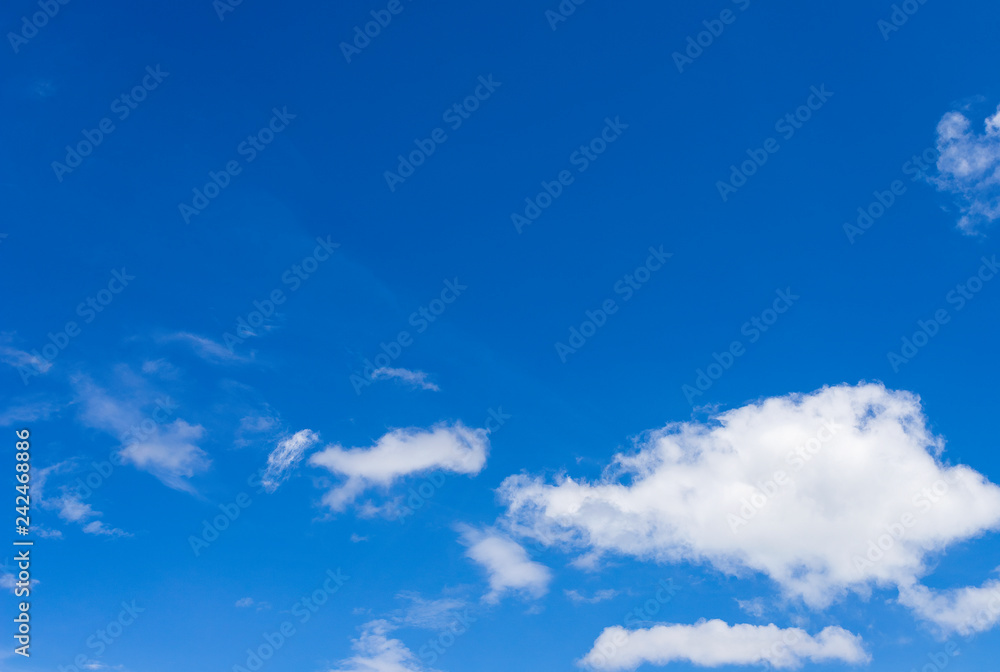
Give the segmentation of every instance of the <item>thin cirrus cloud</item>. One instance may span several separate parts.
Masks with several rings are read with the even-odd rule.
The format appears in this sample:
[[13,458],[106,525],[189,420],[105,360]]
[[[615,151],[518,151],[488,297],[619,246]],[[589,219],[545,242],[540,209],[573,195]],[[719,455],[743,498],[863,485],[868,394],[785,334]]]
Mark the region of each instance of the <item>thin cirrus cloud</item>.
[[372,372],[371,377],[372,380],[387,379],[395,379],[400,380],[414,387],[418,387],[425,390],[436,391],[440,391],[440,387],[433,383],[427,380],[428,374],[422,371],[413,371],[402,368],[398,368],[382,367]]
[[17,423],[30,423],[39,420],[48,420],[50,416],[59,410],[59,406],[49,401],[35,401],[9,406],[0,413],[0,427],[5,427],[13,425]]
[[870,657],[865,650],[861,638],[839,627],[829,626],[814,636],[799,628],[782,629],[774,625],[728,624],[720,620],[709,620],[690,625],[664,624],[642,629],[628,630],[619,626],[606,628],[596,640],[592,649],[580,662],[582,666],[604,671],[633,670],[643,664],[662,666],[675,662],[683,662],[705,667],[715,667],[723,665],[766,665],[778,669],[796,668],[807,662],[821,663],[835,661],[856,664],[868,662]]
[[940,190],[958,196],[961,215],[957,226],[965,233],[979,233],[987,225],[1000,218],[1000,106],[995,114],[985,119],[983,133],[976,133],[968,117],[962,111],[949,111],[940,121],[937,127],[937,147],[940,154],[937,164],[938,175],[930,180]]
[[37,372],[46,373],[52,366],[51,362],[28,352],[4,345],[0,345],[0,361],[20,370],[23,377],[27,371],[29,376]]
[[526,474],[507,477],[498,491],[508,507],[503,521],[514,533],[584,554],[578,561],[595,567],[606,556],[627,556],[664,563],[705,562],[734,576],[757,570],[771,578],[787,597],[799,599],[812,609],[821,609],[851,592],[866,596],[873,588],[897,587],[901,602],[946,632],[991,628],[997,617],[973,626],[977,607],[993,585],[938,592],[919,585],[934,558],[949,547],[1000,527],[1000,488],[968,466],[942,463],[944,441],[930,432],[917,395],[873,384],[831,386],[812,393],[771,398],[717,415],[708,422],[678,422],[644,436],[634,452],[617,454],[603,477],[594,483],[563,476],[554,484]]
[[306,451],[319,442],[319,435],[312,430],[304,429],[279,441],[277,447],[268,455],[267,466],[261,478],[261,484],[269,493],[273,493],[291,474],[292,469],[300,462]]
[[118,537],[131,536],[123,530],[106,526],[101,520],[91,520],[102,516],[100,512],[96,511],[88,504],[81,501],[77,495],[65,492],[58,497],[44,501],[41,506],[48,509],[56,509],[58,516],[65,521],[80,524],[83,532],[87,534]]
[[479,530],[466,525],[459,525],[456,529],[461,533],[461,543],[467,546],[466,555],[486,570],[491,591],[483,597],[485,602],[496,605],[505,594],[514,593],[536,599],[545,595],[552,579],[552,574],[549,568],[542,564],[531,560],[526,550],[514,540],[494,530]]
[[[65,461],[36,470],[33,482],[32,496],[39,507],[46,510],[55,510],[59,518],[64,521],[79,524],[83,532],[88,534],[117,537],[132,536],[119,528],[108,527],[101,521],[93,519],[101,517],[102,513],[94,510],[90,504],[83,502],[79,494],[71,489],[64,487],[60,488],[60,494],[54,497],[49,494],[46,488],[48,480],[51,476],[60,474],[73,470],[74,464],[70,461]],[[62,533],[57,530],[47,530],[33,525],[34,531],[44,537],[62,538]]]
[[323,496],[323,503],[334,511],[343,511],[369,488],[387,489],[403,478],[438,470],[467,475],[477,475],[485,465],[490,442],[485,430],[469,428],[458,422],[452,425],[438,424],[429,429],[413,428],[392,430],[381,437],[372,446],[364,448],[344,448],[339,445],[331,445],[313,454],[308,460],[311,465],[323,467],[344,480],[329,491]]
[[158,339],[162,342],[178,342],[189,346],[199,357],[208,362],[230,364],[248,362],[248,359],[237,354],[230,348],[225,345],[206,337],[186,332],[178,332]]
[[171,488],[193,493],[189,479],[208,470],[211,462],[206,452],[198,446],[206,433],[201,425],[193,425],[179,418],[167,423],[145,423],[150,429],[136,433],[133,429],[144,425],[143,421],[149,419],[135,399],[118,399],[85,378],[75,381],[77,396],[81,409],[80,418],[85,425],[104,431],[120,438],[128,436],[129,440],[121,445],[118,455],[123,461],[151,474]]
[[574,589],[564,590],[565,595],[573,604],[596,604],[604,601],[613,599],[619,595],[619,591],[612,589],[604,589],[596,591],[592,596],[588,597],[582,594],[578,591]]

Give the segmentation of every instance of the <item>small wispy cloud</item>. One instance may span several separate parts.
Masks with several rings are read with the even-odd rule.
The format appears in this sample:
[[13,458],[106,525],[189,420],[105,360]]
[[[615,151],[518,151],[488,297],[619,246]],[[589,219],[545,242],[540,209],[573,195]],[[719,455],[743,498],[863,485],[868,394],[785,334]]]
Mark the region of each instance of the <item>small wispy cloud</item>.
[[295,465],[300,462],[306,451],[319,442],[319,435],[312,430],[304,429],[287,438],[282,439],[268,457],[266,469],[260,482],[266,490],[273,493],[287,479]]
[[205,430],[201,425],[193,425],[179,418],[171,422],[160,422],[138,436],[131,430],[150,418],[142,411],[142,402],[133,398],[115,397],[85,378],[75,381],[82,421],[85,425],[104,431],[117,437],[132,436],[131,440],[122,445],[119,454],[123,461],[152,474],[167,486],[187,492],[194,492],[188,479],[207,470],[212,462],[198,444],[204,438]]
[[575,590],[564,590],[564,593],[569,600],[575,604],[593,604],[612,599],[621,593],[613,589],[605,589],[596,591],[593,596],[588,597]]
[[[78,495],[63,488],[63,492],[58,497],[45,499],[40,501],[41,507],[50,510],[54,509],[62,520],[80,525],[83,532],[87,534],[116,537],[125,537],[133,535],[118,528],[110,527],[97,519],[103,514],[93,509],[91,505],[82,501]],[[59,538],[63,535],[55,529],[39,535]]]
[[978,133],[972,129],[970,119],[961,111],[949,111],[940,121],[937,127],[937,147],[940,154],[937,164],[938,175],[930,180],[939,190],[948,192],[958,197],[961,216],[957,226],[964,232],[970,234],[979,233],[984,226],[1000,218],[1000,106],[995,114],[985,119],[983,133]]
[[188,332],[179,332],[174,334],[160,337],[159,342],[178,342],[188,345],[201,358],[211,363],[242,363],[250,360],[237,354],[223,344],[206,337]]
[[498,603],[503,595],[513,592],[536,599],[546,595],[553,575],[548,567],[531,559],[524,547],[508,537],[492,529],[481,530],[465,525],[459,525],[455,528],[461,535],[461,543],[467,547],[466,555],[486,570],[491,591],[483,597],[485,602],[492,604]]
[[179,370],[164,358],[160,358],[155,360],[147,360],[142,363],[141,368],[142,372],[149,375],[157,375],[163,378],[172,379],[178,378]]
[[132,535],[118,528],[109,527],[105,525],[100,520],[95,520],[83,526],[83,531],[88,534],[101,535],[105,536],[120,537],[132,536]]
[[29,423],[41,420],[47,420],[51,415],[57,411],[59,407],[53,403],[48,401],[37,401],[13,405],[0,412],[0,426],[4,427],[13,425],[16,423]]
[[422,371],[413,371],[403,368],[396,368],[382,367],[372,372],[371,380],[388,379],[397,379],[416,387],[426,390],[436,391],[440,391],[439,386],[427,380],[428,374]]
[[235,606],[238,608],[247,608],[256,607],[256,611],[262,611],[270,608],[270,603],[263,601],[258,602],[251,597],[246,597],[240,599],[235,602]]
[[452,597],[448,597],[437,599],[425,599],[418,593],[406,591],[397,595],[397,597],[408,600],[410,604],[401,612],[393,615],[392,622],[398,625],[434,630],[443,630],[456,621],[457,616],[468,607],[466,600]]
[[4,345],[0,345],[0,361],[9,365],[15,368],[19,368],[29,367],[35,371],[46,373],[52,367],[52,363],[45,359],[28,352],[19,349]]

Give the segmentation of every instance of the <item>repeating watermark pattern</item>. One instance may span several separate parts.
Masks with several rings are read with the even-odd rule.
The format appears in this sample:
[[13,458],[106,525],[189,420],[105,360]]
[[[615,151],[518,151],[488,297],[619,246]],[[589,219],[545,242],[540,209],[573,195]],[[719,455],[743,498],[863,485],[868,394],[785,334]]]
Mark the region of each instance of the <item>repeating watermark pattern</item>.
[[29,16],[23,16],[21,20],[21,26],[18,32],[9,31],[7,35],[10,44],[15,54],[19,53],[21,47],[25,45],[33,38],[38,35],[38,31],[46,26],[60,11],[62,6],[69,4],[70,0],[38,0],[37,4],[41,11],[35,12]]
[[927,487],[923,488],[912,496],[911,501],[912,509],[900,515],[898,519],[886,525],[883,533],[874,538],[867,540],[864,556],[854,553],[852,559],[855,568],[861,571],[868,570],[884,558],[885,554],[905,538],[910,530],[919,522],[920,517],[928,512],[939,502],[948,495],[950,490],[949,485],[945,480],[939,479]]
[[[198,558],[202,551],[210,546],[239,518],[242,513],[252,505],[254,501],[246,491],[240,491],[231,502],[218,505],[220,512],[211,519],[203,519],[201,532],[197,535],[190,535],[188,541],[194,555]],[[258,469],[245,479],[248,486],[255,487],[255,494],[261,495],[267,491],[263,481],[265,469]]]
[[[261,637],[263,641],[255,647],[248,648],[244,665],[234,664],[232,668],[233,672],[257,672],[298,632],[293,620],[284,620],[274,631],[262,633]],[[327,570],[325,579],[320,587],[297,601],[289,610],[300,625],[309,621],[350,578],[342,574],[341,567],[334,570]]]
[[235,8],[242,4],[243,0],[213,0],[212,6],[216,13],[220,21],[224,21],[227,13],[235,11]]
[[[893,180],[885,191],[876,190],[873,194],[874,199],[866,206],[858,206],[856,220],[853,224],[848,222],[843,224],[843,230],[850,244],[854,244],[857,237],[863,235],[899,200],[897,199],[908,191],[906,185],[900,180]],[[920,180],[926,176],[927,172],[935,163],[941,153],[934,147],[928,147],[921,154],[913,156],[902,165],[901,170],[904,175],[910,177],[911,183]]]
[[949,666],[951,657],[957,657],[960,653],[957,643],[949,641],[938,651],[930,652],[927,654],[928,662],[918,669],[914,667],[910,672],[939,672],[945,669]]
[[[690,405],[694,406],[694,399],[704,394],[735,364],[736,359],[744,355],[747,350],[742,340],[734,340],[727,349],[720,353],[713,352],[712,357],[714,361],[702,369],[696,369],[695,385],[683,384],[681,390]],[[801,296],[791,293],[791,287],[775,291],[776,296],[770,308],[765,309],[759,316],[754,316],[741,326],[740,333],[747,337],[749,344],[756,343],[767,330],[776,323],[780,315],[786,313]]]
[[[414,140],[415,149],[411,150],[406,156],[399,154],[396,171],[386,170],[383,175],[390,191],[395,192],[397,187],[415,174],[417,168],[423,165],[430,156],[434,154],[438,147],[450,138],[442,127],[437,127],[431,131],[428,138]],[[442,120],[454,131],[458,130],[502,84],[493,80],[493,74],[486,77],[478,76],[479,83],[471,94],[445,110],[442,115]]]
[[[686,40],[686,46],[683,53],[676,51],[671,55],[679,73],[683,73],[685,68],[693,64],[723,33],[726,26],[734,24],[739,15],[731,9],[727,8],[721,11],[718,18],[708,19],[701,22],[705,29],[694,35],[689,35]],[[752,0],[731,0],[742,12],[749,8]]]
[[572,15],[573,15],[578,7],[586,2],[586,0],[562,0],[558,5],[555,10],[547,9],[544,13],[544,17],[548,22],[552,31],[556,30],[561,22],[565,22]]
[[[917,329],[912,335],[902,337],[899,351],[892,350],[887,353],[887,360],[897,374],[902,366],[910,362],[940,331],[942,326],[950,322],[952,315],[947,308],[939,308],[927,319],[917,319]],[[961,311],[984,287],[986,283],[995,277],[1000,268],[995,254],[989,258],[981,257],[982,263],[976,273],[947,293],[945,299],[948,304],[954,306],[954,313]]]
[[[541,216],[542,212],[550,207],[554,201],[562,195],[566,187],[574,183],[575,177],[570,169],[564,169],[559,172],[554,180],[547,182],[543,180],[541,184],[542,190],[533,197],[524,198],[525,206],[521,213],[511,213],[511,221],[518,234],[522,233],[524,226],[531,224]],[[568,162],[579,173],[583,173],[605,152],[610,144],[616,141],[629,126],[617,116],[613,120],[609,117],[605,117],[605,127],[589,142],[580,146],[569,155]]]
[[[748,182],[749,178],[756,174],[767,162],[772,154],[779,152],[782,146],[775,137],[769,137],[758,148],[745,150],[748,158],[738,165],[734,164],[730,166],[731,171],[728,181],[716,181],[716,187],[723,202],[727,202],[731,194],[735,193]],[[775,131],[786,141],[790,140],[834,94],[824,84],[819,87],[814,86],[810,88],[811,93],[804,104],[777,120],[774,125]]]
[[195,556],[200,556],[201,552],[208,547],[219,538],[222,532],[229,528],[231,524],[237,520],[244,509],[248,508],[253,502],[248,494],[241,492],[235,497],[233,502],[218,505],[220,513],[210,520],[206,519],[202,521],[203,528],[199,536],[193,535],[189,536],[188,542]]
[[905,0],[901,3],[891,5],[892,11],[888,19],[879,19],[876,25],[883,37],[883,40],[887,42],[892,34],[900,30],[909,20],[929,0]]
[[795,475],[815,458],[842,427],[828,420],[823,422],[814,436],[788,452],[786,462],[791,469],[791,473],[782,469],[775,470],[769,478],[756,483],[754,491],[747,497],[741,498],[739,512],[727,514],[727,522],[732,532],[737,533],[741,527],[748,524],[772,499],[781,489],[793,485]]
[[[223,342],[231,354],[235,354],[235,346],[243,344],[247,339],[257,335],[257,331],[276,311],[278,306],[284,304],[288,297],[282,287],[276,287],[266,294],[263,299],[253,301],[253,310],[249,311],[246,316],[238,316],[234,330],[235,334],[226,331],[222,336]],[[317,271],[322,263],[330,259],[340,245],[331,240],[332,236],[328,236],[315,238],[317,245],[311,254],[284,270],[280,276],[282,284],[287,287],[290,293],[296,292]]]
[[[1000,612],[1000,589],[994,589],[992,598],[983,609],[969,619],[957,630],[967,632],[962,638],[968,643],[977,637],[980,632],[995,623]],[[912,667],[910,672],[940,672],[946,669],[951,663],[950,658],[959,656],[961,652],[957,643],[950,638],[939,650],[926,653],[928,662],[919,668]]]
[[420,647],[418,654],[421,660],[431,666],[449,649],[453,646],[459,637],[467,632],[472,624],[478,620],[465,609],[462,614],[456,615],[455,619],[449,624],[445,630]]
[[168,396],[155,400],[156,407],[148,416],[138,423],[133,425],[119,436],[120,447],[113,449],[105,460],[97,461],[91,463],[92,470],[83,477],[77,478],[76,482],[70,489],[76,499],[87,500],[97,489],[101,487],[114,472],[115,467],[119,467],[123,464],[121,456],[123,449],[133,444],[146,441],[156,434],[158,427],[165,423],[176,414],[177,404]]
[[[437,493],[448,480],[442,472],[437,472],[426,477],[417,485],[409,488],[403,504],[392,507],[393,517],[402,524],[417,511],[423,508]],[[506,424],[513,416],[503,412],[502,405],[495,409],[489,408],[482,426],[492,435]]]
[[[50,332],[47,335],[50,342],[31,352],[32,358],[30,365],[24,363],[16,367],[24,384],[28,385],[32,377],[40,375],[48,371],[56,359],[82,331],[81,326],[75,321],[71,320],[54,333]],[[99,313],[109,306],[117,295],[123,292],[135,276],[128,274],[124,267],[119,271],[113,269],[107,287],[100,290],[93,296],[89,296],[76,307],[76,314],[83,319],[85,324],[93,322]]]
[[[84,138],[73,145],[65,145],[66,152],[63,162],[53,161],[51,166],[58,181],[62,182],[65,175],[69,174],[82,165],[83,160],[90,155],[117,128],[111,116],[105,116],[91,129],[82,129],[81,133]],[[120,121],[124,121],[148,96],[150,92],[156,89],[170,73],[162,71],[159,63],[154,67],[149,65],[145,69],[146,73],[138,84],[129,91],[120,95],[110,103],[110,112]]]
[[387,27],[392,22],[393,17],[403,12],[406,6],[399,0],[390,0],[384,9],[374,10],[370,12],[373,20],[366,22],[363,26],[359,25],[354,26],[354,32],[351,42],[341,42],[339,47],[347,63],[351,63],[352,59],[370,45],[372,39],[380,35],[383,29]]
[[276,136],[287,128],[289,122],[298,116],[288,112],[287,106],[283,106],[280,110],[276,107],[271,109],[273,114],[267,125],[237,144],[236,153],[243,159],[233,159],[226,162],[222,170],[208,172],[209,180],[201,187],[192,188],[192,198],[190,203],[182,202],[178,204],[179,213],[186,224],[190,222],[192,217],[200,215],[221,192],[231,184],[233,178],[242,173],[243,166],[251,163],[274,141]]
[[[610,316],[618,312],[620,306],[613,297],[603,301],[597,309],[584,311],[585,319],[577,326],[570,327],[567,342],[557,341],[554,345],[556,353],[562,363],[566,363],[570,355],[575,354],[606,324]],[[627,303],[652,278],[652,274],[661,269],[673,254],[665,252],[662,244],[657,248],[649,246],[649,255],[643,264],[635,268],[632,272],[615,282],[612,290],[621,297],[622,304]]]
[[[404,350],[414,343],[414,335],[408,330],[402,330],[391,341],[380,343],[380,352],[370,359],[364,359],[362,369],[354,371],[348,378],[356,393],[360,395],[363,389],[371,385],[374,381],[373,375],[379,370],[387,367],[401,356]],[[438,296],[430,301],[426,306],[421,306],[409,315],[408,324],[415,328],[415,334],[421,334],[444,313],[449,305],[455,302],[468,287],[459,283],[458,277],[451,280],[443,280],[444,287]]]
[[88,649],[92,650],[93,654],[81,653],[76,655],[73,664],[57,666],[59,672],[85,672],[89,670],[100,669],[104,666],[94,662],[90,655],[100,656],[123,635],[125,629],[132,625],[146,609],[137,605],[135,600],[128,602],[123,601],[121,605],[122,609],[116,618],[87,638],[85,643]]

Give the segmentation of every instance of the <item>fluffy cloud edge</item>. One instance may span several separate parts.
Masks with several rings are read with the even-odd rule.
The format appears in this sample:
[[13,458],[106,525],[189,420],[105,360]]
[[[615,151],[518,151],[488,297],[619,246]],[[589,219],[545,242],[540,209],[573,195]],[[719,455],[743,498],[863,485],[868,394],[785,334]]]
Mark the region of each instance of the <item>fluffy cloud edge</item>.
[[345,448],[339,445],[330,445],[310,456],[309,464],[324,468],[344,480],[324,495],[323,503],[336,513],[345,510],[365,491],[372,488],[388,489],[403,478],[439,471],[475,476],[484,468],[489,451],[488,431],[481,429],[472,429],[459,422],[453,424],[439,423],[429,429],[419,428],[394,429],[388,432],[367,448]]
[[720,619],[698,621],[695,625],[661,624],[648,628],[628,630],[620,626],[607,627],[595,641],[591,651],[577,662],[581,667],[608,672],[634,669],[643,664],[664,666],[672,662],[685,662],[704,667],[717,667],[723,665],[754,665],[767,664],[778,669],[796,668],[806,662],[843,662],[851,664],[867,663],[871,659],[860,636],[836,626],[827,627],[814,636],[799,628],[780,628],[775,625],[728,624]]
[[467,547],[466,556],[482,567],[487,572],[490,591],[483,598],[485,602],[496,605],[505,594],[514,593],[534,599],[540,598],[547,594],[552,577],[552,572],[548,567],[531,559],[524,547],[508,537],[493,530],[481,530],[465,525],[459,525],[455,528],[461,535],[460,542]]
[[[758,571],[773,579],[784,594],[819,610],[853,591],[865,595],[873,588],[914,586],[932,568],[934,556],[955,543],[972,539],[1000,526],[1000,488],[969,467],[941,462],[945,442],[930,431],[917,395],[872,384],[830,386],[811,393],[773,397],[722,413],[708,421],[675,423],[644,435],[633,452],[616,454],[601,479],[590,482],[563,475],[553,484],[525,473],[507,478],[497,491],[508,509],[499,523],[512,535],[570,551],[584,551],[578,562],[593,567],[606,554],[664,563],[703,562],[733,576]],[[933,621],[948,625],[948,604],[928,599],[925,611]],[[916,599],[905,603],[921,616]]]

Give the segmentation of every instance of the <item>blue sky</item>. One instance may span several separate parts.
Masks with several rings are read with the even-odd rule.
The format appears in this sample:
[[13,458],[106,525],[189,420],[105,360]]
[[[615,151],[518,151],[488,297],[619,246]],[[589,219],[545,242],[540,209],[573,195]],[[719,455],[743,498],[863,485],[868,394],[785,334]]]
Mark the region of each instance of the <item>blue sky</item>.
[[[0,241],[5,298],[0,350],[4,380],[0,421],[13,448],[17,429],[32,432],[32,658],[0,653],[0,669],[396,672],[585,669],[750,669],[765,664],[823,670],[985,669],[999,651],[1000,460],[995,449],[997,272],[1000,160],[995,3],[798,3],[749,0],[620,6],[603,2],[298,4],[14,2],[4,11],[2,190],[7,214]],[[1,576],[6,614],[16,614],[14,549]]]

